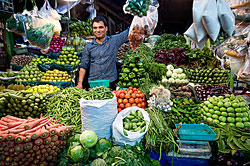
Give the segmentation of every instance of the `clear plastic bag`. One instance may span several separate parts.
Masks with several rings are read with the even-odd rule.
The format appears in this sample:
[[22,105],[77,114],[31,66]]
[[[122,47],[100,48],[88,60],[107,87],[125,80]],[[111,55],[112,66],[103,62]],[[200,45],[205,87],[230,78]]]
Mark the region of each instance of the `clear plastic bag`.
[[248,7],[249,9],[250,5],[250,1],[248,0],[226,0],[226,1],[232,9],[241,8],[247,8]]
[[243,67],[242,67],[238,73],[238,75],[237,79],[239,80],[239,79],[247,81],[250,81],[250,50],[249,48],[247,56],[245,58],[245,63]]
[[147,12],[149,9],[150,4],[152,3],[151,0],[127,0],[125,5],[123,6],[123,10],[125,14],[129,14],[140,17],[147,16]]
[[148,37],[153,34],[155,28],[156,28],[158,21],[158,10],[159,4],[157,3],[155,3],[153,7],[153,5],[150,6],[146,16],[141,17],[135,16],[134,16],[130,29],[128,39],[129,37],[129,41],[132,48],[134,50],[143,42],[144,38]]
[[54,25],[52,24],[46,24],[44,25],[36,28],[32,28],[27,31],[27,38],[31,44],[38,47],[42,49],[48,49],[52,38],[54,34]]

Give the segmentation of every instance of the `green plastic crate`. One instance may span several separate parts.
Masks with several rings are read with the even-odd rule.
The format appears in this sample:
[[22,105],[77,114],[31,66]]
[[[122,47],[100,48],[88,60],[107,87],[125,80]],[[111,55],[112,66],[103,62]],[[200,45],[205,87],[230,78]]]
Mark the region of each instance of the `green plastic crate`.
[[92,81],[88,81],[90,85],[90,89],[91,88],[102,86],[109,87],[109,80],[96,80]]
[[[208,125],[204,124],[182,124],[178,132],[179,137],[181,140],[185,140],[204,141],[215,141],[215,138],[216,134]],[[176,128],[178,125],[179,124],[175,124]]]

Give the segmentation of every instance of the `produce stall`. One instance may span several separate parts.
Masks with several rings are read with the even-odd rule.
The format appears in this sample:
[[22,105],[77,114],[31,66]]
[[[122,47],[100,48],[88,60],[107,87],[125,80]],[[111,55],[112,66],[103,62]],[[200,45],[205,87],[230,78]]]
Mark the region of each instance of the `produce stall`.
[[[91,88],[81,89],[76,87],[77,73],[80,67],[84,48],[93,38],[92,19],[72,21],[69,27],[70,33],[61,36],[60,14],[46,0],[43,7],[38,10],[33,0],[34,10],[13,14],[6,20],[5,31],[12,32],[26,37],[31,45],[17,48],[9,63],[10,71],[0,71],[0,166],[9,165],[37,165],[78,166],[82,165],[93,166],[158,166],[162,165],[173,166],[185,165],[196,166],[243,166],[250,164],[250,98],[248,86],[244,88],[238,81],[249,84],[250,38],[250,25],[236,23],[240,19],[247,22],[248,15],[239,10],[247,12],[248,2],[224,0],[213,1],[193,1],[193,23],[184,34],[172,34],[166,33],[153,35],[156,27],[160,22],[158,18],[158,8],[161,4],[154,0],[129,0],[123,3],[123,12],[134,17],[129,30],[128,42],[121,45],[117,55],[117,61],[120,65],[118,69],[118,80],[115,91],[109,88],[109,80],[98,80],[89,82]],[[197,12],[197,6],[205,9],[203,13]]]

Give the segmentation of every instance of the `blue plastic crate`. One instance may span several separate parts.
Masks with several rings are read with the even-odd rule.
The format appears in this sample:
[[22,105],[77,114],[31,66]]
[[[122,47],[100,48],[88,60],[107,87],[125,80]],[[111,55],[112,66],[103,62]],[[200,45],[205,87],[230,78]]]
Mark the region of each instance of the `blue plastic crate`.
[[[216,134],[208,125],[204,124],[182,124],[182,125],[178,132],[179,138],[182,140],[186,140],[209,141],[215,141],[215,138]],[[174,125],[177,127],[178,125],[179,124]]]
[[90,89],[91,88],[102,86],[109,87],[109,80],[96,80],[92,81],[88,81],[90,85]]

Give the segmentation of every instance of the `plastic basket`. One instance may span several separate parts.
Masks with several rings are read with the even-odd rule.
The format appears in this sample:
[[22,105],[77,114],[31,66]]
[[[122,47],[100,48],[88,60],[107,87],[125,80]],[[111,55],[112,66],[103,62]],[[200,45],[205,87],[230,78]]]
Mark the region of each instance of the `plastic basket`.
[[53,64],[39,64],[37,65],[41,71],[45,72],[53,68]]
[[18,48],[14,48],[15,53],[18,54],[27,54],[29,52],[27,47],[20,47]]
[[102,86],[109,87],[109,80],[96,80],[92,81],[88,81],[90,85],[90,89],[91,88]]
[[[179,130],[178,133],[180,139],[183,140],[193,140],[202,141],[200,140],[207,141],[215,141],[215,138],[216,134],[208,125],[204,124],[183,124]],[[176,128],[178,125],[179,124],[175,124]]]
[[80,66],[76,65],[65,65],[53,64],[53,69],[56,69],[66,71],[72,71],[78,68]]
[[11,63],[12,69],[12,70],[16,71],[20,71],[25,65],[12,65]]

